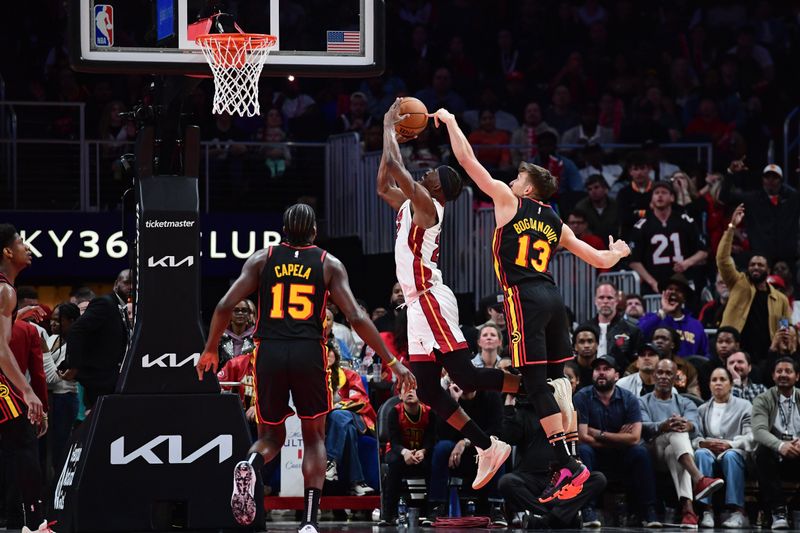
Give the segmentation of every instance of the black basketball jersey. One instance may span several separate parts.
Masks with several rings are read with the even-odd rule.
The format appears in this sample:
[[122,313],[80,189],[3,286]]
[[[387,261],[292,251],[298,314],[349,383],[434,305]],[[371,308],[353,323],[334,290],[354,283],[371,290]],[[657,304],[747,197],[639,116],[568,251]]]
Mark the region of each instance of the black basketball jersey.
[[254,337],[261,339],[322,339],[328,292],[324,277],[323,265],[327,252],[315,246],[294,247],[284,242],[271,248],[260,278],[258,310],[258,318]]
[[495,271],[501,287],[505,288],[531,281],[543,281],[555,283],[548,269],[550,260],[558,245],[563,223],[550,206],[529,198],[520,198],[516,215],[505,226],[496,228],[493,238],[493,254]]

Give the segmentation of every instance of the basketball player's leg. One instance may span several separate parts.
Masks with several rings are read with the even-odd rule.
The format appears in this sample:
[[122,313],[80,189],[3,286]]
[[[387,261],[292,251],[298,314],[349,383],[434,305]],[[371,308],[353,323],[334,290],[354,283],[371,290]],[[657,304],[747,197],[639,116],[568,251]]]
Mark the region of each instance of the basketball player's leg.
[[9,420],[0,425],[0,448],[8,466],[7,471],[13,473],[12,477],[5,482],[17,485],[21,497],[24,511],[23,516],[24,525],[33,530],[37,530],[43,518],[44,509],[40,499],[42,476],[37,451],[37,439],[34,428],[29,422],[27,415],[27,409],[23,409],[23,414],[15,419]]
[[467,348],[444,353],[440,358],[444,367],[453,381],[463,390],[467,392],[479,390],[488,390],[516,394],[522,377],[494,368],[477,368],[472,363],[473,356]]
[[327,415],[333,405],[332,392],[328,382],[327,361],[327,348],[318,341],[294,341],[294,353],[289,363],[289,385],[297,414],[300,419],[303,438],[304,455],[302,465],[304,480],[304,513],[300,528],[301,533],[312,533],[317,531],[319,504],[324,481],[327,461],[327,453],[325,447],[325,427]]
[[554,392],[554,396],[561,412],[566,441],[573,457],[577,457],[577,443],[578,439],[577,424],[577,416],[572,401],[572,389],[568,379],[564,376],[564,368],[566,361],[572,359],[572,349],[569,337],[569,324],[565,309],[560,304],[547,325],[545,331],[547,350],[547,373],[548,381]]

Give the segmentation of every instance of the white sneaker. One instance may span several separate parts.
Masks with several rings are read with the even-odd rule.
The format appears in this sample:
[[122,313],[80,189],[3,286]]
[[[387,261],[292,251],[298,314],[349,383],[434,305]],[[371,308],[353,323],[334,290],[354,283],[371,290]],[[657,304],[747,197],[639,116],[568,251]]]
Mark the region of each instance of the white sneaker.
[[478,490],[487,484],[492,478],[499,468],[506,460],[509,456],[511,452],[511,446],[491,435],[491,446],[486,450],[476,447],[477,453],[476,460],[478,464],[477,473],[472,485],[473,490]]
[[55,533],[55,531],[50,528],[50,525],[46,519],[40,525],[37,530],[30,530],[27,526],[23,526],[21,533]]
[[332,460],[327,460],[325,479],[328,481],[333,481],[338,480],[338,472],[337,465],[336,461]]
[[722,527],[728,529],[741,529],[747,527],[747,519],[744,514],[739,511],[735,511],[722,523]]
[[237,523],[241,525],[249,525],[253,523],[256,515],[255,488],[256,480],[256,473],[251,464],[247,461],[241,461],[234,467],[233,484],[233,490],[231,498],[231,507],[233,515]]
[[314,525],[309,523],[310,524],[305,524],[303,527],[298,529],[298,533],[318,533],[318,529]]
[[572,400],[572,389],[568,379],[565,377],[547,381],[554,388],[554,396],[561,412],[565,416],[567,425],[564,428],[564,432],[569,431],[569,426],[574,415],[574,408]]
[[789,529],[789,525],[784,511],[781,511],[772,513],[772,521],[771,530],[782,530]]
[[714,529],[715,525],[714,515],[712,511],[708,510],[703,512],[702,518],[699,524],[701,528]]
[[351,489],[353,494],[356,496],[361,496],[373,494],[376,490],[369,486],[363,481],[360,482],[354,483]]

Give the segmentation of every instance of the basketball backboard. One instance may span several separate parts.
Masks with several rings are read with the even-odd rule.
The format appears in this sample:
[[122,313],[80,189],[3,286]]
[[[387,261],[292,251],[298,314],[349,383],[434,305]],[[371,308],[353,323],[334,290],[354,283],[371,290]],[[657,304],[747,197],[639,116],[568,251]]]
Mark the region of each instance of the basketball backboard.
[[263,75],[367,76],[380,74],[384,67],[384,0],[230,0],[226,1],[200,0],[73,0],[70,15],[70,49],[72,65],[76,70],[87,72],[209,75],[210,71],[202,52],[192,38],[198,27],[195,23],[211,14],[214,7],[231,14],[243,32],[277,35],[277,45],[272,49],[263,69]]

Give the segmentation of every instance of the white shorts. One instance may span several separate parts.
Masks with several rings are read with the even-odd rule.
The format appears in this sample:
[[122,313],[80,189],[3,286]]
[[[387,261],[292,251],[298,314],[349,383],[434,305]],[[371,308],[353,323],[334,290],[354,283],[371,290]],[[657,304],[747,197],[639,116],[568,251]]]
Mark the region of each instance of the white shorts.
[[411,362],[430,361],[435,361],[434,349],[442,353],[447,353],[468,347],[459,325],[458,308],[456,299],[450,288],[445,285],[437,285],[422,294],[419,298],[408,305],[407,310],[408,353]]

